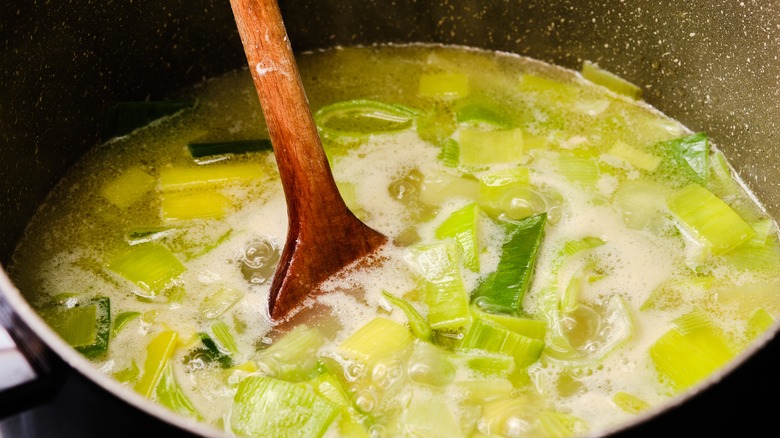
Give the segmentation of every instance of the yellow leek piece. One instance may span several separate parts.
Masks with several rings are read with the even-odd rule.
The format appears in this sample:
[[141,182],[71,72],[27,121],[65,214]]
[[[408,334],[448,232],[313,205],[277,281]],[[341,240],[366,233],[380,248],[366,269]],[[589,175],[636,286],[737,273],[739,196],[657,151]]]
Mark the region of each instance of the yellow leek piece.
[[201,315],[208,319],[216,319],[222,315],[243,297],[243,293],[235,289],[224,287],[206,297],[201,303],[199,309]]
[[650,406],[647,402],[634,395],[620,391],[614,394],[612,398],[612,402],[621,409],[626,412],[632,414],[637,414],[649,408]]
[[696,384],[706,378],[734,357],[734,353],[727,344],[723,334],[717,330],[707,315],[699,311],[695,311],[679,318],[674,322],[675,326],[659,338],[650,348],[649,353],[656,370],[678,391],[682,391]]
[[155,180],[152,176],[147,173],[139,166],[135,166],[129,168],[112,180],[106,183],[100,190],[100,194],[110,202],[120,208],[126,208],[130,206],[140,199],[143,195],[150,191],[154,184]]
[[230,204],[230,200],[224,195],[218,192],[210,190],[202,191],[165,194],[161,196],[161,208],[162,218],[167,221],[189,220],[201,218],[218,218],[222,217]]
[[148,398],[152,396],[152,392],[157,385],[168,361],[173,353],[177,344],[178,334],[174,331],[162,331],[147,345],[147,356],[144,364],[143,373],[140,380],[136,384],[134,388],[140,394]]
[[619,139],[607,153],[624,160],[636,168],[648,171],[649,172],[654,172],[658,167],[661,161],[661,157],[656,156],[629,145]]
[[519,162],[524,159],[523,136],[521,129],[495,130],[487,130],[463,127],[459,130],[460,164],[478,167],[494,164]]
[[748,321],[747,334],[748,339],[752,341],[768,330],[775,323],[775,319],[767,310],[760,308],[754,312]]
[[473,202],[452,213],[436,230],[436,238],[441,239],[454,238],[458,243],[460,247],[462,259],[465,267],[474,272],[479,272],[479,258],[478,225],[480,214],[480,210],[476,203]]
[[236,163],[226,164],[222,163],[193,167],[177,167],[167,168],[160,171],[160,188],[164,191],[200,187],[212,186],[235,181],[249,180],[258,178],[262,176],[262,167],[257,163],[247,162],[249,163]]
[[596,64],[590,61],[584,61],[581,71],[582,76],[591,82],[604,87],[616,93],[627,96],[632,99],[637,100],[642,97],[642,89],[628,81],[608,71],[601,68]]
[[173,279],[185,271],[185,267],[170,250],[159,244],[148,243],[134,246],[128,251],[120,255],[109,263],[108,269],[121,275],[134,283],[150,296],[154,296],[160,291]]
[[437,73],[435,74],[424,74],[420,76],[419,85],[419,92],[420,96],[433,97],[462,98],[468,96],[469,92],[469,81],[466,75],[458,73]]
[[701,243],[710,247],[714,254],[720,254],[730,250],[753,238],[756,234],[752,227],[741,218],[729,205],[702,186],[696,183],[691,183],[667,197],[667,204],[672,213],[676,216],[695,239]]
[[530,176],[528,168],[524,167],[515,167],[491,172],[486,174],[480,175],[479,180],[478,202],[481,208],[492,216],[496,216],[502,212],[514,211],[518,209],[515,201],[528,199],[530,196]]
[[365,363],[370,363],[377,359],[402,350],[411,345],[413,338],[407,327],[386,318],[377,317],[359,329],[342,342],[339,349],[345,356],[359,360]]

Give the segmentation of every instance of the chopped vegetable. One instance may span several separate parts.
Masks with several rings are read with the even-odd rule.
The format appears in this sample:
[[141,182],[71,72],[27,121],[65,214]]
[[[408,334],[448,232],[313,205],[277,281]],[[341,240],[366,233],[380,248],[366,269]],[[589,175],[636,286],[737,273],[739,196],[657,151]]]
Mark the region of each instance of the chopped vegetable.
[[135,246],[117,257],[108,264],[108,269],[135,283],[142,290],[135,293],[142,296],[154,296],[166,287],[172,280],[185,271],[183,264],[164,246],[157,244],[150,243]]
[[584,78],[594,83],[605,87],[616,93],[621,94],[636,100],[641,99],[642,95],[642,89],[626,80],[608,71],[601,68],[595,63],[585,60],[581,69],[581,73]]
[[145,194],[151,190],[155,183],[155,179],[139,166],[134,166],[129,168],[112,180],[108,182],[102,187],[100,192],[103,197],[116,206],[122,208],[126,208],[137,202]]
[[173,331],[164,331],[157,334],[153,340],[148,345],[146,351],[146,358],[140,380],[135,384],[134,389],[142,395],[148,398],[152,396],[153,391],[157,386],[169,361],[175,349],[178,339],[177,333]]
[[98,297],[89,299],[75,297],[64,305],[57,305],[43,309],[41,314],[47,322],[65,341],[87,357],[94,358],[104,355],[107,351],[109,343],[111,320],[110,299],[106,297]]

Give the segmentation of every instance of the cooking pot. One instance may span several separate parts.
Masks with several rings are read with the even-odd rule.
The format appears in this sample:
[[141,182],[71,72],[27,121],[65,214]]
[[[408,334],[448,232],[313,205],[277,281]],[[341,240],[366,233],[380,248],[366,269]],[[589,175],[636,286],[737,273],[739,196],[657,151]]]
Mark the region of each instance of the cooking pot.
[[[300,51],[340,45],[415,42],[458,44],[517,53],[576,69],[587,59],[643,87],[646,101],[696,131],[705,131],[732,162],[740,176],[773,218],[780,216],[780,188],[774,174],[780,166],[780,59],[780,1],[726,1],[446,0],[280,0],[293,49]],[[35,2],[7,0],[0,4],[0,264],[7,264],[24,227],[54,184],[87,149],[98,143],[103,111],[116,102],[163,99],[166,93],[246,65],[228,1],[211,0],[168,0]],[[61,340],[35,314],[4,272],[0,269],[0,318],[35,376],[0,393],[0,436],[101,436],[160,432],[172,436],[220,436],[219,432],[164,410],[105,376]],[[722,372],[666,405],[611,433],[636,435],[675,431],[684,424],[702,436],[735,429],[745,435],[776,429],[775,395],[780,393],[777,325]]]

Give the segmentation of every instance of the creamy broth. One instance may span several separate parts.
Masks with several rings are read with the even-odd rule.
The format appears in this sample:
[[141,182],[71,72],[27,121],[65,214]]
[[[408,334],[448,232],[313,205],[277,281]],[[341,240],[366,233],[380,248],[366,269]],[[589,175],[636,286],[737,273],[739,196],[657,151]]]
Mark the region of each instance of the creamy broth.
[[[514,55],[457,47],[413,45],[334,49],[300,55],[300,70],[335,177],[350,208],[366,223],[392,239],[373,267],[351,270],[327,282],[313,307],[325,311],[290,332],[311,344],[274,348],[290,338],[276,331],[266,312],[270,281],[287,230],[285,202],[271,150],[193,158],[187,146],[194,143],[268,138],[250,76],[246,69],[210,80],[171,98],[195,100],[196,106],[103,144],[84,157],[41,206],[14,255],[9,274],[31,303],[59,330],[73,329],[68,311],[95,307],[95,296],[110,299],[108,348],[81,346],[96,368],[178,412],[241,435],[313,433],[339,436],[576,436],[608,430],[682,393],[735,356],[774,321],[780,311],[777,228],[734,177],[714,144],[644,103],[588,81],[578,73]],[[255,386],[287,381],[316,401],[303,402],[299,415],[313,420],[300,428],[289,429],[282,413],[275,424],[250,415],[248,406],[265,406]],[[531,255],[527,269],[513,265],[513,275],[529,272],[518,302],[510,309],[483,287],[517,247]],[[683,365],[663,357],[699,338],[706,372],[674,372]],[[157,284],[138,276],[134,258],[148,255],[147,268],[164,267]],[[522,340],[530,351],[509,350],[511,342],[477,339],[478,320],[490,335]],[[464,313],[437,301],[435,290],[454,293],[469,306]],[[354,337],[378,316],[388,326],[372,334],[378,346]],[[471,222],[448,231],[458,213],[473,214]],[[732,218],[725,230],[701,211]],[[542,333],[515,325],[518,321],[539,323]],[[511,235],[523,232],[528,239],[508,248]],[[438,311],[458,314],[453,321],[431,315]],[[540,243],[535,251],[526,242],[536,235]]]

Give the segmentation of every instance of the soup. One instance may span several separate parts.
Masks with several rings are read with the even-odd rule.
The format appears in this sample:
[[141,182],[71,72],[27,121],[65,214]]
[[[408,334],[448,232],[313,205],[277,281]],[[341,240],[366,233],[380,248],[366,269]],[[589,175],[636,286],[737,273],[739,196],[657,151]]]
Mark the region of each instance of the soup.
[[[715,144],[641,102],[641,90],[588,62],[578,73],[510,54],[447,46],[409,45],[344,48],[301,54],[299,65],[315,118],[340,191],[353,213],[392,240],[371,265],[351,268],[322,285],[322,293],[289,323],[278,327],[267,315],[270,282],[287,232],[285,201],[249,71],[233,72],[172,96],[170,101],[115,106],[109,126],[116,135],[86,155],[41,206],[14,254],[8,274],[49,324],[103,372],[167,408],[242,436],[578,436],[610,430],[690,389],[731,360],[772,324],[780,311],[777,289],[780,264],[776,224],[743,188]],[[137,130],[123,125],[130,107],[151,113],[175,112]]]

